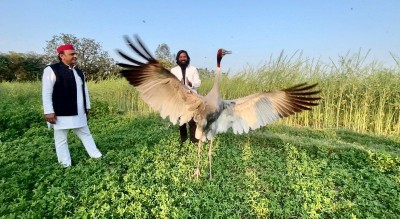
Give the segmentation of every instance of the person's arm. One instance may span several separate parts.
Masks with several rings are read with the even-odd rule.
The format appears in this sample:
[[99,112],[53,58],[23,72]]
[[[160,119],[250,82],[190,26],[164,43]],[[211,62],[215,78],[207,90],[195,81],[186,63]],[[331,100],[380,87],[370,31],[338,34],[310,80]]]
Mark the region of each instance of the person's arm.
[[86,113],[88,117],[89,116],[91,107],[90,99],[88,89],[88,85],[85,79],[85,83],[84,81],[85,84],[84,89],[85,94],[86,106],[86,111],[87,109]]
[[193,89],[197,89],[199,86],[200,88],[201,82],[199,75],[199,74],[196,68],[194,68],[193,73],[191,84],[191,86]]
[[54,84],[56,80],[56,77],[52,69],[48,65],[44,70],[42,78],[42,97],[43,107],[45,118],[46,121],[53,124],[56,122],[56,116],[53,107],[52,97]]
[[85,91],[86,103],[86,107],[89,111],[91,108],[90,99],[88,89],[88,85],[86,81],[85,82],[85,87],[84,85],[85,90],[84,93]]
[[172,68],[171,68],[170,72],[179,80],[181,81],[182,79],[182,74],[180,68],[174,67]]

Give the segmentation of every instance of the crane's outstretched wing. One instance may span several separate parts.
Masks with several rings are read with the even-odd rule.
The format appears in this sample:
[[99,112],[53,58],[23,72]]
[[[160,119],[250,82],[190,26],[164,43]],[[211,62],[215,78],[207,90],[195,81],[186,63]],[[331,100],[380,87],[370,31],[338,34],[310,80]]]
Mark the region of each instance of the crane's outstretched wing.
[[175,124],[179,121],[180,125],[189,121],[193,116],[195,110],[204,106],[203,97],[194,92],[180,82],[170,71],[166,69],[154,58],[152,56],[141,41],[137,35],[136,37],[137,45],[133,44],[131,40],[125,35],[125,39],[130,48],[134,50],[136,54],[146,60],[146,63],[142,62],[130,57],[124,53],[118,50],[117,51],[123,58],[130,62],[129,64],[121,63],[116,64],[124,68],[124,69],[119,72],[137,89],[140,94],[141,98],[155,110],[159,112],[162,118],[169,117],[170,121]]
[[287,89],[275,91],[258,93],[234,100],[224,100],[224,104],[222,112],[214,124],[215,132],[214,134],[224,132],[231,128],[235,134],[246,133],[251,129],[253,130],[272,123],[281,118],[289,116],[304,110],[310,110],[312,106],[318,105],[317,101],[322,98],[314,96],[320,92],[313,90],[317,84],[310,85],[300,84]]

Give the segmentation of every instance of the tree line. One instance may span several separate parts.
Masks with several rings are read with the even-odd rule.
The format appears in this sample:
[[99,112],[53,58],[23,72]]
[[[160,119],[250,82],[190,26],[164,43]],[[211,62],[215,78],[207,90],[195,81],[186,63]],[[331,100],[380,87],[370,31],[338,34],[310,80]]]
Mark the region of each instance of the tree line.
[[42,72],[44,68],[44,62],[43,55],[40,55],[33,53],[26,54],[20,53],[11,52],[7,54],[0,54],[0,82],[7,81],[32,81],[39,80],[41,76]]
[[[101,44],[93,39],[87,38],[77,38],[75,35],[63,33],[59,35],[55,35],[48,41],[46,41],[46,46],[43,54],[31,53],[15,53],[17,52],[0,53],[0,82],[21,81],[35,81],[40,80],[44,69],[49,64],[58,62],[56,51],[57,46],[68,43],[73,44],[78,54],[78,67],[83,70],[86,76],[87,80],[104,80],[119,77],[120,68],[116,65],[116,61],[109,56],[108,52],[103,50]],[[156,59],[162,63],[168,70],[175,65],[175,55],[171,53],[167,44],[163,43],[158,46],[155,52]],[[206,69],[199,69],[201,76],[209,77],[215,73]]]
[[71,34],[62,34],[58,35],[54,35],[51,40],[46,41],[46,46],[43,54],[31,53],[17,53],[13,52],[5,53],[0,53],[0,82],[5,81],[31,81],[40,80],[44,69],[48,64],[59,62],[56,51],[57,46],[68,43],[73,44],[78,55],[78,67],[82,69],[85,73],[87,80],[100,80],[118,76],[119,69],[118,68],[115,61],[109,56],[108,52],[103,51],[101,44],[92,39],[86,38],[78,38]]

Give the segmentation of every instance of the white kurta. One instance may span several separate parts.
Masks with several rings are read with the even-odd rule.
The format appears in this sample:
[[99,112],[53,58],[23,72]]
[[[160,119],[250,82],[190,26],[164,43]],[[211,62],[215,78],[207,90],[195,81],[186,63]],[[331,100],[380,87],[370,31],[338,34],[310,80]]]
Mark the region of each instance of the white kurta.
[[[199,77],[198,71],[197,71],[196,67],[190,65],[186,68],[185,75],[186,77],[185,84],[188,85],[187,80],[191,82],[192,83],[192,87],[190,87],[191,89],[196,90],[201,85],[201,81]],[[175,75],[181,82],[183,77],[181,67],[179,66],[177,66],[171,69],[171,73]]]
[[[77,91],[77,95],[78,115],[74,116],[57,116],[56,123],[53,125],[54,129],[67,129],[78,128],[82,127],[87,126],[87,119],[83,104],[84,104],[82,89],[81,88],[83,83],[81,79],[74,68],[72,68],[74,75],[76,83]],[[49,66],[44,69],[42,80],[42,97],[44,114],[54,113],[52,98],[53,88],[56,81],[56,76],[54,72],[50,66]],[[85,86],[86,106],[87,109],[90,109],[90,103],[88,91],[87,86]]]

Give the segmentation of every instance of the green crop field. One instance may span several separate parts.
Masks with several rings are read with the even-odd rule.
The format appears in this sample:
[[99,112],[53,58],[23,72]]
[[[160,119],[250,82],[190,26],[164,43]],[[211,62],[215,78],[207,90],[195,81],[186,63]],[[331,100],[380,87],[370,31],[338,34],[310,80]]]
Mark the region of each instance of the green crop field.
[[[400,218],[400,72],[398,68],[389,69],[374,65],[362,65],[354,58],[347,58],[335,65],[314,64],[300,60],[289,60],[283,56],[255,70],[247,69],[234,76],[224,75],[221,84],[221,94],[228,100],[255,92],[286,87],[305,81],[318,82],[322,98],[320,105],[309,112],[305,112],[243,135],[235,135],[230,132],[218,135],[213,148],[213,180],[208,180],[207,143],[204,147],[201,165],[201,178],[197,182],[192,176],[196,163],[197,146],[189,143],[180,146],[178,128],[151,111],[140,99],[135,90],[122,79],[93,82],[88,82],[93,111],[88,123],[95,140],[104,156],[99,160],[89,158],[79,140],[71,132],[69,140],[73,166],[65,169],[58,165],[54,147],[52,130],[48,130],[42,116],[40,82],[24,83],[0,83],[0,218]],[[212,78],[203,78],[203,83],[199,92],[205,94],[212,84]]]

